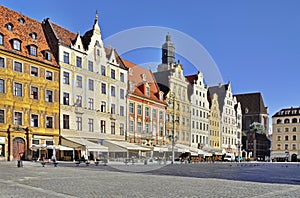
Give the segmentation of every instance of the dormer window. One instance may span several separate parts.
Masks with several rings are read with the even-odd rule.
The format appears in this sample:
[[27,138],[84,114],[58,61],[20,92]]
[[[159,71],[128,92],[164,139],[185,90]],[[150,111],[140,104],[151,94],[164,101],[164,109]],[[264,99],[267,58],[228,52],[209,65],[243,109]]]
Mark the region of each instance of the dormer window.
[[11,23],[7,23],[9,24],[6,24],[6,27],[8,31],[13,31],[13,25]]
[[33,56],[37,56],[37,47],[33,45],[30,45],[29,48],[29,54]]
[[146,74],[142,73],[144,74],[141,74],[142,80],[145,81],[146,81]]
[[150,89],[147,85],[146,88],[146,94],[145,92],[146,96],[148,96],[149,98],[150,94]]
[[133,82],[129,82],[129,88],[132,93],[134,90],[134,86]]
[[51,61],[51,53],[49,51],[45,51],[44,53],[44,57],[47,61]]
[[34,33],[30,33],[30,37],[31,35],[32,40],[36,41],[37,35],[37,34],[33,32]]
[[4,35],[0,34],[0,45],[3,45],[4,44],[3,40],[3,36]]
[[163,93],[161,91],[159,94],[159,100],[161,100],[162,102],[163,98]]
[[19,18],[18,20],[20,24],[24,25],[25,21],[24,18]]
[[19,40],[15,39],[11,42],[13,42],[13,49],[16,50],[21,51],[21,42]]
[[133,69],[131,68],[129,68],[129,75],[132,76],[133,74]]

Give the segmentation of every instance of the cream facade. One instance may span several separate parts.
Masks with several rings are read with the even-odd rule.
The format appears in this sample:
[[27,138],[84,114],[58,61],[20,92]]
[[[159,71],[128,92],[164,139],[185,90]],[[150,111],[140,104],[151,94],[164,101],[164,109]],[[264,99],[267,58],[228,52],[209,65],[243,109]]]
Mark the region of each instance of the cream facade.
[[271,159],[274,161],[291,161],[295,162],[300,160],[300,108],[285,108],[277,112],[272,118],[272,142]]
[[[81,36],[80,33],[75,34],[47,20],[44,23],[50,38],[53,37],[57,40],[58,56],[59,63],[61,67],[60,80],[60,127],[61,135],[63,139],[69,140],[73,138],[90,140],[96,143],[105,140],[125,140],[126,120],[127,71],[114,49],[108,49],[104,46],[98,21],[98,14],[96,14],[95,22],[92,29]],[[83,155],[90,155],[86,153]]]

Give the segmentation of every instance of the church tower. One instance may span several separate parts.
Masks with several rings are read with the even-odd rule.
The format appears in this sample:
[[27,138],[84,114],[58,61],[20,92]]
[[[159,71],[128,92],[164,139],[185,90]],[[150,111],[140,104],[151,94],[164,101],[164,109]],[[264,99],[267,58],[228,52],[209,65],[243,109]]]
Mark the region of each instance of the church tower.
[[162,64],[168,64],[168,65],[172,63],[175,63],[175,47],[173,43],[171,41],[171,35],[168,33],[166,36],[166,41],[162,46]]
[[168,33],[166,36],[166,40],[164,44],[162,46],[162,63],[159,65],[158,66],[157,70],[159,71],[163,71],[171,69],[172,67],[175,63],[175,47],[173,43],[171,41],[171,35]]

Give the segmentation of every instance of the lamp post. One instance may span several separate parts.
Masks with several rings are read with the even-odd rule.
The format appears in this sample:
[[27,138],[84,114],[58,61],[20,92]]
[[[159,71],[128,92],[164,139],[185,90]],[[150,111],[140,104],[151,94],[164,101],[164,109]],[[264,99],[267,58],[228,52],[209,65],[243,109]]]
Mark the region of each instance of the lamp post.
[[170,163],[174,164],[175,152],[174,154],[175,140],[175,95],[172,91],[170,94],[170,98],[172,98],[173,102],[172,100],[173,110],[173,120],[172,118],[173,125],[173,129],[171,135],[172,136],[168,136],[171,138],[172,150],[172,162]]

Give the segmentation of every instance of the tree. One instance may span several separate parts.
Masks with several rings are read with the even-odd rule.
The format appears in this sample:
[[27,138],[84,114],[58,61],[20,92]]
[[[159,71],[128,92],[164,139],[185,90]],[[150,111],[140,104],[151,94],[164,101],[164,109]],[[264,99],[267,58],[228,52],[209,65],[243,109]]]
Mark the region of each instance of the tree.
[[263,134],[266,134],[266,132],[265,128],[261,123],[257,122],[253,122],[250,126],[250,130],[251,132],[255,132]]

